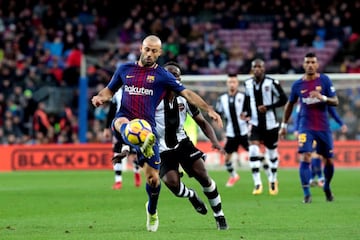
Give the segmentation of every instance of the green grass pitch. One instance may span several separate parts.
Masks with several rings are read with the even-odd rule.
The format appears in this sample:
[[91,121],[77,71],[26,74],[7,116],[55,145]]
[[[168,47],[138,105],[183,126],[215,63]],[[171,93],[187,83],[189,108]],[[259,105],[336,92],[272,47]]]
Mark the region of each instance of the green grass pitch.
[[[158,231],[154,233],[147,232],[145,226],[145,205],[146,197],[144,184],[139,188],[134,187],[132,172],[125,172],[123,189],[119,191],[112,190],[113,171],[57,171],[0,173],[0,239],[38,240],[75,239],[111,240],[115,239],[134,240],[176,240],[249,239],[360,239],[360,169],[337,169],[332,186],[336,201],[327,203],[321,188],[312,188],[313,204],[302,204],[302,192],[297,169],[279,169],[279,196],[269,196],[266,183],[262,196],[251,195],[253,185],[250,170],[240,170],[241,180],[233,187],[228,189],[224,186],[228,176],[225,171],[211,171],[210,175],[216,180],[222,198],[224,211],[230,228],[228,231],[217,231],[211,210],[206,216],[198,215],[187,200],[174,197],[163,183],[158,207],[160,223]],[[209,205],[197,182],[184,176],[184,180],[188,186],[196,189],[204,201]],[[263,182],[267,183],[263,173]]]

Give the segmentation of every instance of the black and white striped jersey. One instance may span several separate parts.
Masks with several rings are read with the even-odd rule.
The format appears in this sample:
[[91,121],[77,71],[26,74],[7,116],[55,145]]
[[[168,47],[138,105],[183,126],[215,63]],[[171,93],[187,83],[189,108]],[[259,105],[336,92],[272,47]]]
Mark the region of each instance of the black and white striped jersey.
[[225,129],[227,138],[228,137],[243,136],[248,134],[248,126],[246,121],[240,118],[241,113],[244,111],[245,99],[245,94],[241,92],[237,92],[234,96],[231,96],[227,93],[222,94],[218,99],[215,108],[216,112],[223,116],[225,121],[226,121],[226,125]]
[[183,127],[188,113],[192,117],[197,116],[200,112],[198,108],[188,103],[184,97],[178,96],[171,103],[166,97],[161,101],[157,107],[155,116],[156,124],[156,129],[159,142],[159,149],[160,153],[164,151],[174,149],[180,141],[188,137]]
[[[245,89],[245,93],[247,100],[246,111],[250,117],[249,123],[254,126],[267,129],[268,130],[273,129],[279,126],[276,115],[276,108],[280,107],[286,104],[287,100],[287,97],[282,88],[278,80],[265,76],[263,80],[258,83],[257,84],[254,77],[248,79],[244,81]],[[258,106],[265,105],[267,109],[267,113],[260,113],[258,110]]]

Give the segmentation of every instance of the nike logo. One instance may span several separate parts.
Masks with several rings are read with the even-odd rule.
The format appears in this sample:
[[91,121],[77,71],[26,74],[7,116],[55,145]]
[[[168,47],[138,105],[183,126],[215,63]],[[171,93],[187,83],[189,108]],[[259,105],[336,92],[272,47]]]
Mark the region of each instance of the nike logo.
[[126,75],[127,80],[129,78],[134,78],[136,76],[132,75]]
[[302,94],[308,91],[307,90],[307,89],[299,91],[302,93],[300,94]]

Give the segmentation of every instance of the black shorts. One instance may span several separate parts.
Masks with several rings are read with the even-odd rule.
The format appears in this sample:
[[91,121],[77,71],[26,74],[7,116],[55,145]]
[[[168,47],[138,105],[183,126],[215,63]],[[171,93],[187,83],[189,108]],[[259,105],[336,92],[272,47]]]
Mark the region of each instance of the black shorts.
[[192,167],[194,162],[200,159],[204,159],[205,155],[204,153],[195,147],[188,137],[180,142],[177,148],[160,153],[161,164],[160,165],[160,176],[161,178],[168,172],[172,170],[178,171],[179,165],[180,164],[186,173],[190,176],[192,176]]
[[250,141],[259,141],[264,144],[266,148],[270,149],[274,149],[277,148],[278,142],[278,134],[279,128],[276,128],[268,130],[263,128],[255,127],[257,126],[252,126],[251,131],[249,138]]
[[227,139],[226,143],[224,147],[225,152],[229,154],[233,153],[238,151],[239,146],[241,146],[245,149],[244,150],[248,151],[249,146],[248,137],[247,135],[243,135],[245,136],[233,137],[227,137]]

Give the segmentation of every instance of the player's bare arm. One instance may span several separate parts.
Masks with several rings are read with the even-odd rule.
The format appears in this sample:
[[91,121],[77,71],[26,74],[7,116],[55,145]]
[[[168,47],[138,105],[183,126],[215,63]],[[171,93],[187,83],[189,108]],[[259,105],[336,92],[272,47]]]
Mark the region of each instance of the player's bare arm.
[[292,112],[294,105],[295,104],[288,101],[285,105],[284,110],[284,112],[281,125],[279,131],[279,136],[284,137],[287,133],[287,124]]
[[105,88],[101,90],[98,94],[92,97],[92,100],[91,100],[94,107],[97,107],[111,100],[113,93],[109,88],[105,87]]
[[219,128],[223,128],[223,123],[221,118],[219,114],[215,112],[215,110],[211,107],[213,106],[208,105],[201,97],[191,90],[187,89],[184,89],[180,94],[188,100],[189,102],[190,103],[198,107],[202,110],[206,112],[209,116],[211,118],[216,122]]
[[210,123],[205,119],[201,113],[200,113],[194,117],[193,118],[197,124],[208,138],[211,141],[212,145],[213,148],[218,150],[224,153],[223,147],[220,144],[217,138],[214,130]]

